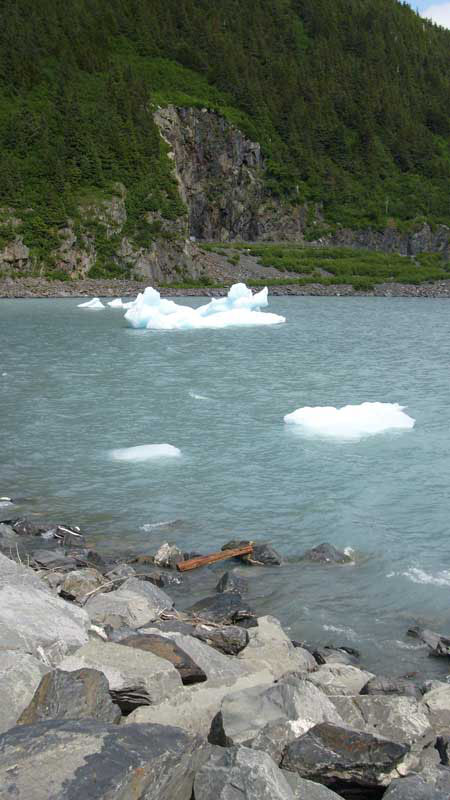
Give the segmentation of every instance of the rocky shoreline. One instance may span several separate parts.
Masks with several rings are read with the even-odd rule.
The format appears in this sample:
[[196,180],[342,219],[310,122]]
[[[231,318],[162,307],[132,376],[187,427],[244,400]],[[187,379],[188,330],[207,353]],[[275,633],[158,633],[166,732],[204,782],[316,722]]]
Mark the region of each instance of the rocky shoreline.
[[[450,797],[448,750],[450,727],[450,685],[441,681],[415,682],[412,676],[393,679],[367,672],[357,652],[338,645],[314,648],[292,640],[275,617],[256,615],[247,602],[245,570],[263,570],[268,566],[282,568],[282,558],[268,542],[253,542],[251,554],[225,560],[214,593],[180,612],[171,596],[171,590],[183,591],[183,562],[197,556],[165,542],[155,554],[112,556],[94,550],[78,527],[20,517],[0,521],[0,798],[20,800],[101,800],[336,800],[340,797],[359,800],[443,800]],[[329,562],[345,565],[351,557],[324,543],[302,555],[326,569]],[[410,634],[420,637],[434,657],[450,658],[450,640],[436,633],[415,629]],[[249,543],[226,542],[224,552]]]
[[[0,299],[27,298],[57,298],[80,297],[128,297],[135,296],[144,289],[148,282],[117,280],[94,280],[88,279],[76,281],[49,281],[42,278],[28,278],[18,279],[6,278],[0,281]],[[310,284],[302,286],[298,284],[271,286],[269,290],[272,296],[355,296],[450,298],[450,280],[417,285],[392,283],[379,284],[371,291],[357,291],[350,285],[332,285]],[[162,295],[174,297],[186,296],[213,297],[226,296],[232,280],[222,288],[194,287],[177,288],[168,286],[154,287],[160,290]]]

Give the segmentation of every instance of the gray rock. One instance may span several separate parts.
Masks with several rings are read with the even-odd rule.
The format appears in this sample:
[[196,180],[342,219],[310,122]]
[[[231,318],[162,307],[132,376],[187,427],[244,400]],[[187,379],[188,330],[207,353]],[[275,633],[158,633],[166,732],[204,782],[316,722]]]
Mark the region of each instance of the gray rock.
[[316,563],[333,564],[347,564],[352,562],[352,558],[344,552],[337,549],[332,545],[328,543],[323,543],[304,552],[302,559],[304,560]]
[[383,796],[383,800],[448,800],[448,793],[444,792],[425,782],[420,775],[411,775],[393,781],[386,792]]
[[90,720],[50,720],[27,726],[18,726],[0,737],[0,800],[82,800],[191,800],[194,775],[208,757],[210,749],[198,738],[178,729],[154,725],[136,725],[118,726]]
[[57,665],[64,655],[87,642],[90,623],[87,613],[83,610],[56,597],[32,570],[21,566],[0,554],[0,650],[16,650],[34,655],[48,664]]
[[101,591],[109,591],[111,587],[107,585],[107,581],[97,569],[92,568],[78,569],[70,572],[65,576],[60,588],[61,595],[66,599],[73,600],[81,604],[90,595],[103,587]]
[[223,623],[234,623],[246,618],[255,618],[255,613],[242,598],[239,594],[230,592],[220,594],[211,596],[197,602],[189,608],[187,610],[191,615],[206,622]]
[[64,659],[58,667],[62,670],[71,672],[86,668],[98,670],[104,673],[108,681],[112,699],[126,712],[140,705],[157,704],[169,696],[175,695],[181,690],[182,684],[180,675],[170,662],[151,653],[114,643],[92,640],[73,655]]
[[125,563],[119,563],[105,572],[105,576],[109,581],[114,582],[114,587],[117,588],[119,587],[129,578],[135,577],[136,573],[134,568],[130,565]]
[[0,656],[0,734],[15,725],[17,719],[32,698],[35,691],[48,669],[43,663],[30,655],[16,651],[1,651]]
[[355,648],[340,647],[327,646],[314,649],[312,653],[316,661],[320,666],[324,664],[344,664],[354,666],[358,664],[360,656],[359,652]]
[[20,536],[15,532],[11,526],[4,523],[0,523],[0,547],[6,549],[11,547],[15,547],[20,541]]
[[439,735],[445,735],[449,733],[450,729],[450,685],[444,684],[427,692],[423,697],[423,705],[426,709],[429,715],[430,723],[434,730]]
[[83,719],[90,718],[109,723],[118,722],[121,716],[118,706],[113,703],[109,691],[109,685],[104,673],[91,669],[83,669],[70,672],[57,669],[45,675],[42,679],[30,703],[17,720],[17,724],[29,725],[47,719]]
[[108,568],[104,559],[94,550],[86,548],[87,549],[77,550],[69,554],[76,560],[77,567],[94,567],[103,573],[107,571]]
[[252,542],[249,540],[231,540],[221,547],[222,551],[233,549],[250,544],[253,544],[253,552],[250,554],[236,557],[242,562],[254,565],[277,566],[282,565],[282,558],[278,553],[269,543],[263,542]]
[[216,591],[220,593],[227,592],[233,592],[243,596],[248,590],[248,583],[244,578],[232,571],[228,571],[223,574],[216,586]]
[[212,627],[204,624],[202,625],[197,625],[193,631],[193,635],[223,653],[230,655],[236,655],[246,647],[249,641],[249,635],[247,630],[235,625],[231,625],[220,627]]
[[219,712],[213,722],[209,738],[212,743],[223,746],[242,745],[251,746],[257,735],[271,723],[287,722],[295,737],[305,732],[318,723],[326,720],[340,724],[342,720],[334,705],[321,690],[304,680],[290,676],[274,684],[264,685],[227,695],[223,701]]
[[412,697],[416,699],[421,699],[421,693],[417,685],[409,680],[401,678],[389,678],[381,676],[377,676],[370,679],[367,683],[361,690],[361,695],[402,695]]
[[312,655],[306,650],[300,647],[295,647],[283,629],[279,621],[273,617],[268,616],[258,618],[258,626],[249,630],[249,642],[246,648],[239,653],[238,658],[255,671],[265,668],[270,670],[274,678],[278,678],[289,672],[295,672],[306,673],[316,669],[317,665]]
[[419,753],[435,739],[426,709],[412,697],[398,696],[384,696],[380,695],[366,696],[360,695],[356,697],[332,697],[333,701],[342,719],[350,726],[399,743],[406,743],[413,746],[413,753]]
[[173,602],[170,597],[151,583],[142,581],[136,578],[128,578],[120,588],[107,594],[100,594],[88,599],[85,606],[92,622],[102,625],[108,624],[115,628],[128,627],[136,629],[158,618],[162,611],[173,607]]
[[241,800],[294,800],[295,796],[283,773],[276,765],[269,756],[264,753],[254,751],[244,747],[237,747],[214,752],[195,776],[194,785],[194,792],[195,800]]
[[155,655],[172,663],[179,673],[184,685],[190,685],[206,681],[207,677],[204,671],[196,664],[192,658],[173,641],[165,636],[157,634],[147,634],[145,635],[136,635],[120,640],[120,644],[147,652],[151,652]]
[[376,677],[371,673],[350,665],[332,663],[321,666],[317,671],[310,674],[308,678],[312,683],[320,688],[328,695],[357,695],[370,679]]
[[54,570],[66,572],[72,570],[76,567],[76,561],[71,557],[65,556],[61,550],[43,550],[34,551],[32,557],[32,563],[41,569]]
[[438,657],[450,657],[450,638],[426,629],[421,629],[418,627],[413,627],[408,630],[408,635],[419,639],[427,645],[430,650],[430,655]]
[[331,787],[338,785],[348,788],[356,785],[367,787],[388,786],[393,779],[402,773],[409,751],[409,747],[366,733],[324,722],[317,725],[288,745],[283,756],[282,767],[310,780],[316,781]]
[[123,719],[123,724],[157,722],[162,724],[175,726],[193,733],[197,733],[206,738],[210,730],[212,721],[219,710],[224,697],[231,692],[242,690],[247,690],[270,680],[270,675],[266,670],[258,673],[245,674],[238,677],[231,683],[211,686],[209,681],[203,684],[183,688],[182,694],[171,697],[156,706],[142,706]]
[[165,542],[158,550],[154,558],[154,562],[156,566],[175,569],[177,564],[184,560],[183,552],[176,546]]
[[11,521],[12,528],[19,536],[39,536],[51,530],[55,530],[57,525],[47,522],[31,520],[26,518],[18,518]]
[[295,800],[340,800],[339,795],[320,784],[301,778],[298,774],[282,770],[283,773],[293,792]]

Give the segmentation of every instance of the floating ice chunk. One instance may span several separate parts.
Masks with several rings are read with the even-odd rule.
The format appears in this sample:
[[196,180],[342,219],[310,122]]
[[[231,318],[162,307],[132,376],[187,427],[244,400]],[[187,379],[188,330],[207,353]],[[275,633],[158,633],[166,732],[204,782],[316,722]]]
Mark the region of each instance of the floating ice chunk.
[[116,449],[111,451],[111,457],[115,460],[135,462],[141,462],[153,459],[164,458],[172,458],[181,456],[181,452],[178,448],[166,443],[161,444],[150,444],[121,449]]
[[107,303],[108,306],[113,309],[121,309],[125,306],[121,298],[115,298]]
[[278,324],[284,322],[285,318],[276,314],[260,312],[260,308],[268,305],[268,292],[267,287],[254,295],[244,284],[234,284],[229,291],[227,297],[215,299],[197,309],[181,305],[169,300],[161,299],[159,292],[148,286],[143,293],[139,294],[136,300],[126,312],[125,319],[134,328],[143,328],[159,330],[187,330],[207,328],[223,328],[231,326],[245,326]]
[[205,401],[211,399],[206,396],[198,394],[192,391],[189,391],[189,396],[193,399]]
[[104,309],[105,307],[99,298],[94,298],[90,301],[85,302],[77,305],[79,306],[77,307],[93,310],[97,310]]
[[360,405],[348,405],[339,409],[332,407],[304,407],[286,415],[284,419],[285,423],[297,425],[302,433],[348,440],[357,440],[363,437],[382,433],[389,430],[412,429],[416,421],[404,413],[403,407],[396,403],[365,402]]

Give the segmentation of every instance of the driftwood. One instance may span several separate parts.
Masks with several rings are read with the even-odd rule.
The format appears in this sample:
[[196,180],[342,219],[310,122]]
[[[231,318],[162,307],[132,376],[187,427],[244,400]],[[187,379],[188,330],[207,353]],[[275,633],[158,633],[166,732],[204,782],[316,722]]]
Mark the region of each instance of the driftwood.
[[238,548],[222,551],[205,556],[201,556],[177,563],[177,569],[182,572],[191,570],[223,560],[239,556],[251,554],[253,551],[253,545],[249,544]]

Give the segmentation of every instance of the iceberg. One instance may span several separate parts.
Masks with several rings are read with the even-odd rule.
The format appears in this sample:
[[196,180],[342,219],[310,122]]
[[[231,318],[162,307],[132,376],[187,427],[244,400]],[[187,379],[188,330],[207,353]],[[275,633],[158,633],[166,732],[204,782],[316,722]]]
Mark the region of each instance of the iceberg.
[[181,456],[181,452],[178,448],[166,443],[161,444],[149,444],[121,449],[115,449],[111,451],[111,456],[114,460],[134,462],[142,462],[153,459],[164,458],[176,458]]
[[108,306],[113,309],[121,309],[125,306],[121,298],[115,298],[107,303]]
[[151,287],[147,287],[143,293],[139,294],[136,300],[126,312],[125,318],[131,327],[158,330],[220,329],[233,326],[273,325],[285,322],[285,317],[271,313],[263,312],[259,309],[268,306],[268,287],[255,294],[243,283],[232,285],[226,297],[214,299],[208,303],[197,308],[180,305],[172,301],[161,298],[160,293]]
[[415,420],[406,414],[403,407],[396,403],[366,402],[359,405],[348,405],[339,409],[334,407],[302,407],[284,417],[284,423],[298,425],[298,430],[305,435],[327,437],[346,440],[358,440],[364,437],[383,433],[389,430],[411,430],[414,426]]
[[100,310],[105,308],[105,307],[99,298],[93,298],[92,300],[79,304],[78,303],[78,307],[93,310]]

